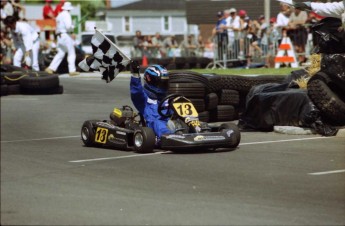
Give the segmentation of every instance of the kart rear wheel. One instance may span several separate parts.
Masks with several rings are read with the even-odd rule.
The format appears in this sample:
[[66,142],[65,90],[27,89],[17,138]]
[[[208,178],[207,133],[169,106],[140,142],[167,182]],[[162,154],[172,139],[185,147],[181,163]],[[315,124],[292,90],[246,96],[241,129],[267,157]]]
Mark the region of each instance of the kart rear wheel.
[[95,132],[94,130],[92,121],[85,121],[82,126],[81,131],[81,138],[85,146],[89,147],[96,146],[94,142],[95,138]]
[[135,131],[133,138],[134,150],[138,153],[149,153],[153,152],[155,144],[156,138],[155,134],[151,128],[147,127],[141,127],[139,130]]
[[233,132],[231,135],[231,142],[226,146],[229,148],[236,148],[239,144],[241,139],[241,135],[238,126],[232,123],[224,123],[220,125],[219,130],[220,131],[226,130],[230,129],[234,131]]

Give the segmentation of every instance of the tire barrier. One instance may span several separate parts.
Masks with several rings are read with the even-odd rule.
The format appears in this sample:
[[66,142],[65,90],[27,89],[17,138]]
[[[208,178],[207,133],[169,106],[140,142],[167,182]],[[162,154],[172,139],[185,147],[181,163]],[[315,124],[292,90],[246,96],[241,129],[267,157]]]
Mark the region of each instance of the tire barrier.
[[252,87],[258,85],[268,83],[281,83],[286,80],[286,76],[277,75],[267,76],[253,76],[249,77],[233,75],[202,74],[191,71],[171,71],[169,74],[169,88],[168,93],[176,93],[185,96],[190,99],[195,106],[199,113],[199,117],[201,121],[210,122],[232,121],[238,119],[240,114],[245,107],[246,96]]
[[322,72],[318,72],[309,80],[307,85],[308,95],[311,100],[316,106],[320,111],[321,116],[325,121],[331,125],[338,126],[345,126],[345,91],[341,87],[341,83],[333,81],[328,74]]
[[[20,94],[63,94],[63,87],[59,83],[59,79],[58,75],[54,74],[49,74],[45,72],[36,72],[28,70],[18,71],[17,68],[10,67],[10,65],[6,65],[6,67],[1,67],[2,70],[6,68],[7,72],[1,72],[1,96]],[[15,71],[8,72],[13,69]]]

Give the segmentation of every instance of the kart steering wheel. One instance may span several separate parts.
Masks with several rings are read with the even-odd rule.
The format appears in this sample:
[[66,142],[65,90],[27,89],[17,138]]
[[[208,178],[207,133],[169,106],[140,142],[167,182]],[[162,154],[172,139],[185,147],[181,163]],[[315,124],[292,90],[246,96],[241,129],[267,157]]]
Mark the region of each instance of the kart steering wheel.
[[[183,96],[179,94],[170,94],[168,95],[159,103],[158,108],[158,112],[160,116],[165,117],[171,117],[172,114],[170,110],[171,109],[171,105],[170,102],[177,97]],[[168,102],[168,106],[164,106],[164,104],[167,100]],[[163,113],[163,110],[166,110],[166,113]]]

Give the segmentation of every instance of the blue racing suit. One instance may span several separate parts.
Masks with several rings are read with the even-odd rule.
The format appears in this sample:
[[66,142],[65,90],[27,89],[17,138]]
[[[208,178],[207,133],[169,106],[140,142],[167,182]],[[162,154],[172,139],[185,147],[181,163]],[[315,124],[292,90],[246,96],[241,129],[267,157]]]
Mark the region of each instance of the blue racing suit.
[[159,101],[157,99],[153,99],[149,98],[144,89],[141,82],[141,78],[137,77],[131,76],[130,87],[131,99],[133,103],[136,108],[143,116],[146,122],[147,127],[152,128],[159,140],[163,134],[170,134],[173,132],[167,127],[167,123],[169,119],[168,117],[163,117],[159,115],[158,110]]

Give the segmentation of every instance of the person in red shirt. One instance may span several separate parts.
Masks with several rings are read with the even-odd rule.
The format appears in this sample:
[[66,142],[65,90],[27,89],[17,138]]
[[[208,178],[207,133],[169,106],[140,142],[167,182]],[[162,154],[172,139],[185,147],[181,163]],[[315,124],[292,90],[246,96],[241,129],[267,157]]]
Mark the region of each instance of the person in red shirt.
[[[43,18],[46,19],[55,19],[55,14],[53,9],[51,5],[52,1],[53,0],[47,0],[45,1],[46,3],[43,8]],[[46,40],[50,40],[50,31],[45,31],[45,38]]]
[[66,0],[60,0],[60,1],[56,6],[54,13],[55,13],[55,16],[58,16],[59,13],[62,12],[62,6],[64,5],[65,1]]

